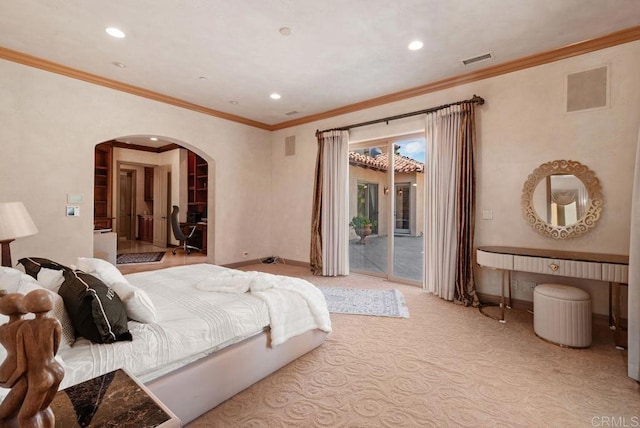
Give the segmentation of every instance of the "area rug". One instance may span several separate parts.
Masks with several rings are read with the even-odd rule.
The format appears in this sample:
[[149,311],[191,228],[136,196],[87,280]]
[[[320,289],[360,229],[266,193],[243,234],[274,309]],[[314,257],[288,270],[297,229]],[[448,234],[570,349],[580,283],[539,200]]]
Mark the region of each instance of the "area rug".
[[333,313],[363,315],[394,317],[409,318],[409,313],[402,293],[396,289],[385,290],[373,289],[353,289],[337,287],[318,287],[323,293],[328,304],[329,312]]
[[146,252],[144,253],[133,253],[117,254],[117,264],[124,264],[145,263],[149,263],[161,261],[166,252]]

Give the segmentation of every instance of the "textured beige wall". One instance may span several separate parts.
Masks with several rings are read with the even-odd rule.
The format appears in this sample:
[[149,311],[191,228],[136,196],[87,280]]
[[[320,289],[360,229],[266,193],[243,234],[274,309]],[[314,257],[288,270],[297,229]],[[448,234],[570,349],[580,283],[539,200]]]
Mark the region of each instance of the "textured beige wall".
[[[23,201],[30,212],[40,232],[33,236],[16,240],[11,247],[14,261],[25,256],[49,257],[63,263],[75,263],[78,256],[92,255],[93,219],[93,168],[94,148],[97,143],[125,135],[155,135],[171,139],[205,157],[210,165],[210,223],[216,226],[209,227],[209,260],[221,264],[241,261],[243,251],[248,251],[252,258],[270,255],[271,197],[271,149],[269,132],[171,106],[6,61],[0,61],[0,115],[2,122],[0,129],[0,201]],[[65,207],[68,193],[84,195],[80,218],[65,218]]]
[[[485,97],[487,103],[478,109],[477,184],[477,213],[476,244],[513,246],[621,254],[628,254],[629,240],[630,202],[636,140],[640,119],[640,42],[634,42],[588,54],[363,111],[279,131],[273,133],[273,169],[272,173],[274,218],[284,220],[273,222],[273,248],[279,256],[304,261],[308,261],[311,201],[316,148],[314,131],[422,109],[470,97],[475,94]],[[603,215],[597,227],[583,237],[559,242],[539,235],[524,222],[520,207],[520,195],[528,174],[541,164],[554,159],[568,159],[580,161],[594,170],[602,184],[605,201]],[[565,81],[567,74],[597,67],[609,64],[611,76],[611,100],[608,108],[566,114]],[[352,130],[349,141],[358,142],[424,130],[423,117],[414,117]],[[607,312],[607,287],[605,283],[563,279],[564,283],[580,285],[594,296],[594,310],[602,314]],[[480,271],[478,277],[478,290],[490,294],[499,295],[499,278],[495,272]],[[297,143],[295,156],[284,158],[284,138],[295,134]],[[514,279],[539,283],[551,280],[548,276],[517,274]],[[493,220],[481,220],[482,209],[493,210]],[[532,294],[517,291],[515,297],[531,301]],[[296,208],[288,209],[297,200]]]
[[[635,42],[403,101],[272,133],[174,107],[5,61],[0,61],[0,117],[4,118],[0,131],[0,201],[24,201],[41,233],[12,243],[13,260],[28,255],[50,257],[67,264],[92,253],[93,148],[99,142],[123,135],[155,134],[173,140],[208,159],[210,170],[210,190],[209,239],[215,248],[208,258],[220,264],[241,261],[246,250],[251,258],[273,255],[308,262],[311,203],[316,152],[315,130],[417,110],[469,97],[475,93],[486,98],[487,104],[479,108],[477,160],[478,195],[476,245],[499,245],[628,254],[630,199],[636,138],[640,121],[640,42]],[[581,238],[560,242],[539,236],[523,221],[519,204],[522,185],[530,171],[545,161],[565,158],[579,161],[591,167],[602,182],[605,200],[604,213],[598,227]],[[611,86],[609,108],[565,114],[565,75],[604,65],[610,66]],[[422,118],[416,117],[353,130],[350,141],[361,141],[416,132],[424,129]],[[606,286],[598,282],[574,281],[594,295],[596,312],[606,313]],[[64,209],[68,193],[85,195],[80,218],[65,218]],[[481,271],[478,277],[480,291],[499,294],[495,273]],[[284,139],[296,135],[296,155],[284,157]],[[516,280],[548,281],[549,277],[518,274]],[[481,209],[493,210],[494,220],[481,220]],[[516,297],[530,300],[530,295],[516,293]]]

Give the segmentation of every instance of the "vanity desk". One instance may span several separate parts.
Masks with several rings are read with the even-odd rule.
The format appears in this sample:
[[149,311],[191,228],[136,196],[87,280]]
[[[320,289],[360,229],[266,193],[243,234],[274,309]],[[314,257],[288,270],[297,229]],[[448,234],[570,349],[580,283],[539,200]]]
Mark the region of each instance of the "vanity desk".
[[[625,346],[625,341],[621,334],[620,321],[620,308],[621,304],[620,287],[628,283],[629,256],[593,253],[535,249],[512,247],[485,246],[477,248],[477,262],[479,266],[494,269],[501,271],[501,314],[500,321],[505,322],[504,314],[506,306],[511,306],[511,271],[536,273],[562,277],[582,278],[607,282],[609,286],[609,323],[611,328],[616,330],[616,346]],[[505,306],[505,278],[507,283],[509,303]]]

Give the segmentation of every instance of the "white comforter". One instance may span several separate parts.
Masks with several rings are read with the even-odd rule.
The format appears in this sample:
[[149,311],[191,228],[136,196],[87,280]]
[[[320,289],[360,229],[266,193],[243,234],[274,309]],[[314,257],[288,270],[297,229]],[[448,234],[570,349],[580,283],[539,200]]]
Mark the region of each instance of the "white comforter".
[[302,279],[257,272],[229,271],[212,274],[196,285],[197,289],[211,292],[224,293],[250,293],[265,302],[269,309],[272,346],[276,346],[297,335],[316,328],[327,332],[331,332],[331,322],[324,295],[320,290],[308,282]]
[[291,278],[255,273],[248,274],[256,284],[254,293],[230,293],[205,291],[195,286],[218,276],[229,276],[229,272],[239,272],[208,264],[200,264],[126,275],[129,282],[147,292],[158,312],[158,321],[154,324],[142,324],[130,320],[129,327],[134,338],[132,342],[95,345],[84,339],[80,339],[70,348],[59,351],[65,368],[65,377],[60,388],[69,386],[121,367],[125,367],[142,381],[146,382],[224,347],[261,332],[267,327],[271,326],[272,346],[276,346],[288,338],[318,327],[328,333],[331,329],[329,316],[322,293],[306,281]]

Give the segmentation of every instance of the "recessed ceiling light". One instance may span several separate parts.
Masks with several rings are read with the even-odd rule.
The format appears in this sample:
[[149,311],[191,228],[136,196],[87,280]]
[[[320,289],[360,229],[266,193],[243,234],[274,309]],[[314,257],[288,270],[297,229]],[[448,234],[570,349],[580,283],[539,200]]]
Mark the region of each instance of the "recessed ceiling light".
[[119,62],[115,61],[117,62],[112,62],[112,66],[113,65],[119,68],[124,68],[127,66],[123,63]]
[[105,31],[111,36],[117,38],[123,38],[126,36],[124,32],[121,30],[115,27],[107,27]]
[[158,138],[156,137],[150,137],[150,140],[153,141],[158,141]]
[[230,100],[229,103],[235,105],[239,104],[238,103],[238,101],[234,100]]
[[421,41],[415,40],[417,41],[413,41],[408,45],[408,49],[411,50],[418,50],[422,48],[423,47],[423,43]]
[[283,27],[279,29],[279,33],[284,36],[288,36],[292,34],[292,32],[291,28],[287,27]]
[[202,80],[207,80],[209,79],[205,76],[201,76],[197,79]]
[[277,100],[281,98],[281,95],[277,93],[272,93],[270,96],[271,99]]

